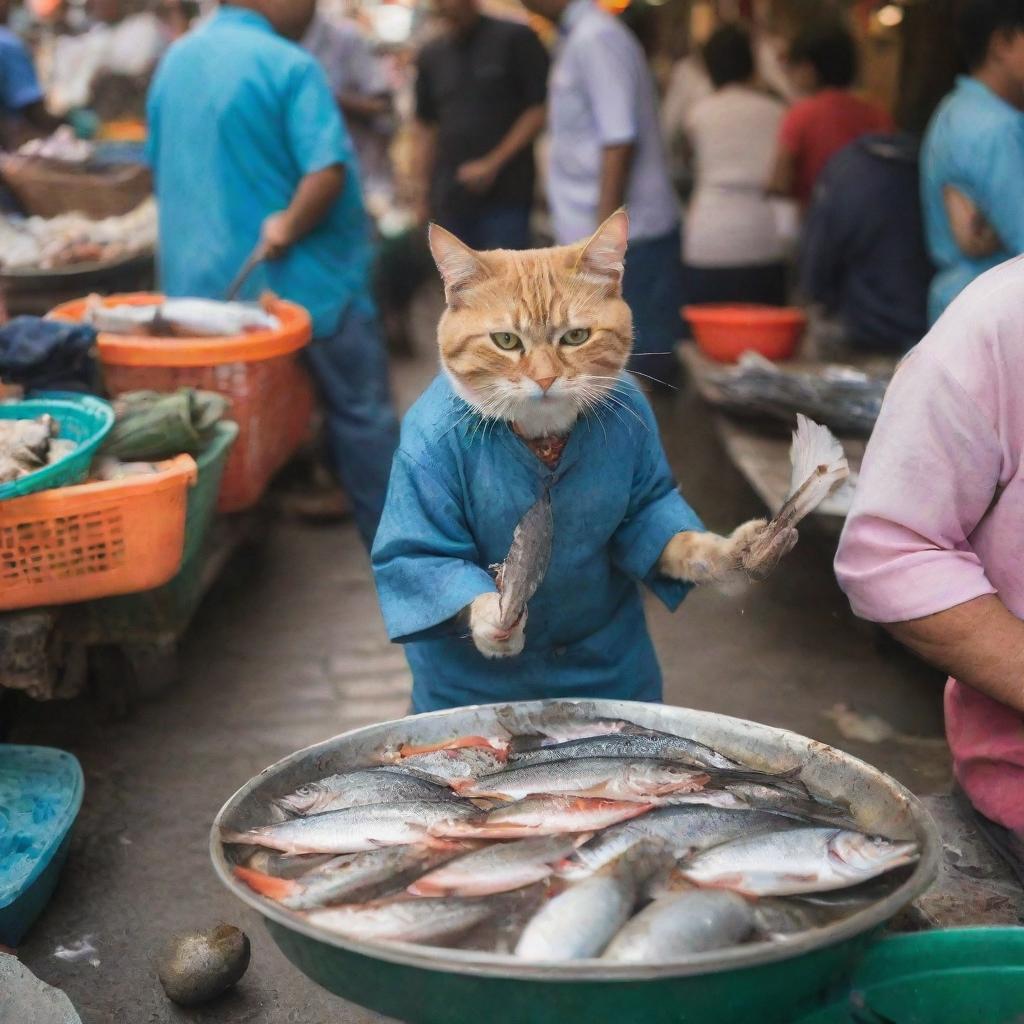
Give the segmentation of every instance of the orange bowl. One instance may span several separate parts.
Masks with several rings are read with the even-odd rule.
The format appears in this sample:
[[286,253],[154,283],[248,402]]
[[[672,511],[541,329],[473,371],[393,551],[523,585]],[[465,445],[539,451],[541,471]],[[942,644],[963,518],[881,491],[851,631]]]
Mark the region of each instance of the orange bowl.
[[806,327],[807,317],[800,308],[737,304],[707,304],[683,307],[682,313],[690,324],[697,344],[703,353],[715,360],[728,363],[736,362],[745,351],[755,351],[769,359],[782,360],[793,356]]

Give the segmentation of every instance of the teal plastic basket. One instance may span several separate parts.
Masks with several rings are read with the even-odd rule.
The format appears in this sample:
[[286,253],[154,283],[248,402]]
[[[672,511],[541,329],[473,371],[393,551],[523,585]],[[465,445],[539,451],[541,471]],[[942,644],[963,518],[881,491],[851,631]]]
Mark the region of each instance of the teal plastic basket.
[[81,767],[74,755],[54,748],[0,744],[0,942],[11,947],[18,944],[47,904],[56,885],[69,848],[70,832],[81,806],[84,784]]
[[45,414],[52,415],[58,425],[58,436],[76,443],[76,449],[52,464],[11,482],[0,484],[0,500],[15,498],[45,490],[82,482],[87,477],[94,454],[114,424],[114,412],[109,403],[90,395],[75,395],[63,393],[41,393],[34,398],[0,404],[0,419],[34,419]]

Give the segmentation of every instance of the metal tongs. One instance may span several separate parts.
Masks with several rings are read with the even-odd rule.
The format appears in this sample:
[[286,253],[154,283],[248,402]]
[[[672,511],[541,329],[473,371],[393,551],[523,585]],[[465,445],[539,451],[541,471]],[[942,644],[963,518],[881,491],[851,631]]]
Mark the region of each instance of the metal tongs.
[[231,283],[225,294],[225,301],[230,302],[234,300],[254,269],[266,259],[266,249],[262,239],[252,251]]

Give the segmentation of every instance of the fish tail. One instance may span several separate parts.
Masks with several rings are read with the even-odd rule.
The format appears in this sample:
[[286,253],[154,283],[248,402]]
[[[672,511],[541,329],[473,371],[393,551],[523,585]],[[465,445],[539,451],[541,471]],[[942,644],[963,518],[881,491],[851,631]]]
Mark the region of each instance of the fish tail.
[[280,878],[242,866],[234,866],[233,875],[259,894],[278,901],[296,894],[302,888],[296,881]]
[[221,829],[220,836],[222,843],[229,844],[256,845],[261,845],[258,835],[248,832],[243,832]]

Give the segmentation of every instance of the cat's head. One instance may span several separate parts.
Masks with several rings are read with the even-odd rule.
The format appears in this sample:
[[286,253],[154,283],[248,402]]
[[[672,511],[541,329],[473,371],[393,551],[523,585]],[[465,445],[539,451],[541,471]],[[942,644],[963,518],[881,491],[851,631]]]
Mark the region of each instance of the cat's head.
[[570,246],[524,251],[475,251],[435,224],[430,229],[431,250],[444,282],[447,306],[437,329],[442,363],[457,393],[485,418],[512,421],[527,437],[566,432],[581,413],[610,401],[632,347],[632,315],[620,292],[628,231],[628,215],[620,210],[605,221],[590,239]]

